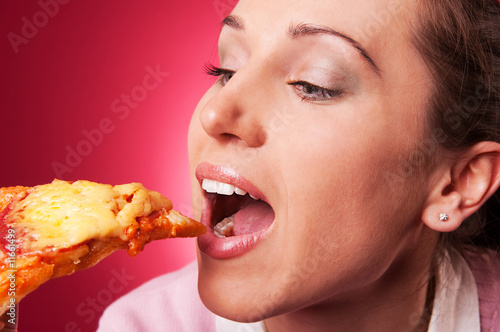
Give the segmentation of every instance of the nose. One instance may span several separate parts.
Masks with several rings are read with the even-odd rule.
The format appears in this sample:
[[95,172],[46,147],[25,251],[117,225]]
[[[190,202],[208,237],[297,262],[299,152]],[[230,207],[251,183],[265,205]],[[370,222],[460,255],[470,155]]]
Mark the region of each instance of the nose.
[[263,123],[264,119],[263,106],[263,101],[257,89],[243,80],[243,76],[235,75],[224,87],[220,88],[204,106],[200,112],[200,119],[202,126],[208,135],[221,142],[228,143],[242,143],[249,147],[260,147],[265,143],[266,137]]

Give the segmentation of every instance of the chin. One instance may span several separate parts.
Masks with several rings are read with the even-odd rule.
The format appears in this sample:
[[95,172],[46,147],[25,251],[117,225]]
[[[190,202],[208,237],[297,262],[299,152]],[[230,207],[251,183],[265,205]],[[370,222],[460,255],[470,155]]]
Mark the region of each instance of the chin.
[[[251,273],[245,273],[245,269],[237,268],[241,265],[233,261],[216,261],[209,257],[201,257],[205,254],[199,254],[199,270],[198,288],[200,297],[205,306],[211,311],[217,315],[230,320],[249,323],[263,320],[275,314],[275,308],[278,303],[276,297],[268,291],[272,288],[272,284],[265,284],[263,280]],[[282,291],[274,293],[281,296]]]
[[262,308],[256,306],[259,297],[249,291],[241,290],[237,291],[233,290],[229,287],[224,287],[224,285],[210,277],[206,277],[201,272],[198,285],[200,297],[205,306],[216,315],[234,321],[248,323],[260,321],[271,316],[271,314]]

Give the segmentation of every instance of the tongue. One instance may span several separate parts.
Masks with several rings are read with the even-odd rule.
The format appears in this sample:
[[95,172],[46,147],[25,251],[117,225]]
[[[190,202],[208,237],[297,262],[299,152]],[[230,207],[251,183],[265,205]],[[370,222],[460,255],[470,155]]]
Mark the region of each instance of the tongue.
[[258,201],[253,201],[238,211],[235,215],[235,219],[233,231],[233,234],[237,236],[238,235],[249,234],[257,232],[266,228],[271,225],[274,220],[274,212],[270,205],[265,202],[261,200],[256,200]]

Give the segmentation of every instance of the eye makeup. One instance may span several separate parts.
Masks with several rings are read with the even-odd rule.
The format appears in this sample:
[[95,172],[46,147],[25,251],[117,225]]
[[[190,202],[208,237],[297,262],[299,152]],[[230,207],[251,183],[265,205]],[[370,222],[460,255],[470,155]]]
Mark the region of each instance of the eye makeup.
[[236,72],[235,71],[218,67],[210,63],[206,63],[204,67],[204,73],[208,75],[214,77],[219,77],[218,84],[219,82],[222,86],[226,85],[229,80],[233,77]]

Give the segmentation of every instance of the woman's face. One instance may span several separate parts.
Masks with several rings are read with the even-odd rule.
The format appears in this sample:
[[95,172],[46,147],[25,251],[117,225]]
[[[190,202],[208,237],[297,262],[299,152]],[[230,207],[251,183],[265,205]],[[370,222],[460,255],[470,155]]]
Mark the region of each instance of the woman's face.
[[411,45],[408,26],[411,21],[408,5],[398,0],[357,1],[325,0],[241,0],[222,28],[219,44],[220,69],[212,68],[212,72],[221,77],[206,93],[197,107],[190,124],[189,147],[195,216],[212,229],[199,239],[199,289],[202,300],[215,313],[234,320],[249,321],[297,310],[315,303],[341,301],[354,295],[361,296],[397,269],[399,259],[408,256],[418,244],[423,227],[418,216],[425,197],[426,182],[421,172],[402,171],[424,137],[425,119],[425,104],[430,92],[429,75],[423,62]]

